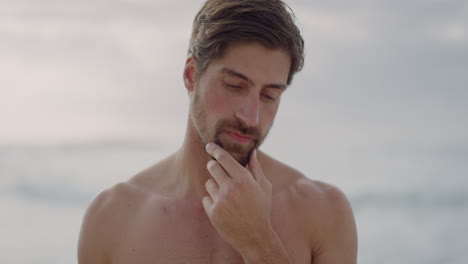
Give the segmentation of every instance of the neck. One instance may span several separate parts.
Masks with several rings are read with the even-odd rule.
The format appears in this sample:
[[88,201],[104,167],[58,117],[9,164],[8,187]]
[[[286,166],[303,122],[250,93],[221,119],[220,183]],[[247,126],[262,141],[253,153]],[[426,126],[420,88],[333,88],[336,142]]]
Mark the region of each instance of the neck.
[[175,153],[174,163],[176,170],[175,177],[178,184],[178,190],[180,190],[179,194],[185,197],[189,196],[193,197],[197,197],[201,199],[205,196],[208,195],[205,188],[206,181],[211,177],[206,168],[206,164],[211,158],[206,151],[204,146],[200,143],[198,135],[189,118],[184,141],[182,147]]

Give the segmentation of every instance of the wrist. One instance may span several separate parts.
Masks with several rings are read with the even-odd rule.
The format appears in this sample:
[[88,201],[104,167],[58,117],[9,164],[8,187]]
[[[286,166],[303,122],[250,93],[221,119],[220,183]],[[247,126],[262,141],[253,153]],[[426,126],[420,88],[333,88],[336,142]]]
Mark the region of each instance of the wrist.
[[246,264],[253,263],[257,264],[258,263],[291,263],[289,256],[282,242],[273,228],[271,228],[265,232],[253,243],[248,247],[243,250],[240,254],[241,254]]

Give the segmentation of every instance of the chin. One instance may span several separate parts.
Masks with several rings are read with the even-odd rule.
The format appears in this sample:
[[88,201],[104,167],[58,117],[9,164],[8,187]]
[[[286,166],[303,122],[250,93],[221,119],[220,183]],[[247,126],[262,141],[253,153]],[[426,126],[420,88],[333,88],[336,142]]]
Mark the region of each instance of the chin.
[[255,144],[250,144],[246,146],[234,143],[224,140],[220,139],[216,139],[215,142],[217,144],[231,154],[236,161],[244,167],[249,163],[250,157],[252,153],[255,148]]
[[250,152],[246,154],[242,154],[234,153],[233,156],[238,162],[240,164],[245,167],[249,163],[250,157],[252,153],[252,151],[250,151]]

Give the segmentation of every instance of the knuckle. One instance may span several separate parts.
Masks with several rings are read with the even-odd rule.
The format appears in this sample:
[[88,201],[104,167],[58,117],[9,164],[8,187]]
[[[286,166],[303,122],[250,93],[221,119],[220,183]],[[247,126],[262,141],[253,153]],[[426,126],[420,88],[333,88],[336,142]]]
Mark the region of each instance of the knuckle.
[[213,179],[209,179],[205,184],[205,188],[208,190],[213,192],[216,191],[217,188],[215,187],[217,187],[216,184]]
[[210,198],[207,196],[205,196],[202,201],[204,203],[202,204],[206,204],[210,203]]
[[216,217],[218,213],[219,209],[219,207],[217,203],[215,203],[211,206],[210,211],[211,218],[212,217]]
[[225,186],[223,193],[225,197],[230,197],[235,191],[235,186],[231,185],[233,184],[229,184]]
[[209,187],[212,183],[212,179],[210,179],[205,182],[205,187],[208,188],[209,188]]
[[209,171],[213,171],[216,167],[217,166],[217,162],[215,161],[212,161],[208,162],[208,163],[207,167]]

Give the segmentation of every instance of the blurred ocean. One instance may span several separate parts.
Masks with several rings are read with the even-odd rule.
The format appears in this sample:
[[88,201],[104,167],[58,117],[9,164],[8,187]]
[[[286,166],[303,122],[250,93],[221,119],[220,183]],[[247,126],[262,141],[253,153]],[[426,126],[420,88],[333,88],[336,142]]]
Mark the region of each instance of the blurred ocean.
[[[98,143],[39,146],[0,146],[0,204],[1,209],[0,263],[5,264],[41,263],[48,264],[76,263],[76,251],[78,235],[83,214],[91,199],[103,189],[123,180],[154,163],[172,151],[173,147],[144,142],[110,142]],[[359,243],[359,264],[415,263],[468,264],[468,176],[468,151],[453,149],[434,153],[426,152],[408,154],[398,153],[390,154],[380,159],[371,153],[362,157],[375,164],[375,168],[389,172],[372,181],[372,175],[355,177],[359,184],[348,184],[343,179],[343,186],[336,182],[347,194],[353,206],[358,227]]]
[[[298,169],[309,177],[337,185],[349,196],[358,226],[360,264],[468,264],[468,0],[432,1],[380,0],[376,1],[320,1],[286,0],[296,14],[305,41],[306,63],[301,73],[294,77],[294,85],[284,95],[271,133],[262,148],[271,155]],[[193,18],[204,0],[180,1],[154,0],[112,1],[0,0],[0,264],[56,264],[75,263],[78,235],[85,208],[99,192],[153,164],[176,149],[184,133],[189,104],[182,76]],[[108,140],[69,144],[47,144],[43,142],[79,142],[96,139]],[[141,141],[121,141],[122,138],[153,140],[160,143]],[[33,146],[21,142],[37,142]]]

